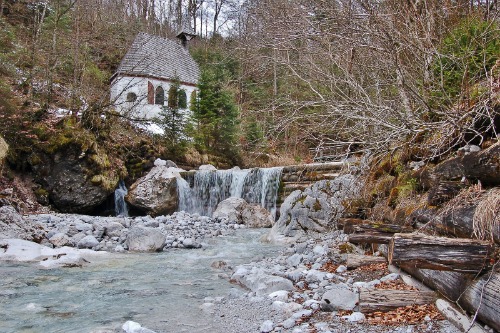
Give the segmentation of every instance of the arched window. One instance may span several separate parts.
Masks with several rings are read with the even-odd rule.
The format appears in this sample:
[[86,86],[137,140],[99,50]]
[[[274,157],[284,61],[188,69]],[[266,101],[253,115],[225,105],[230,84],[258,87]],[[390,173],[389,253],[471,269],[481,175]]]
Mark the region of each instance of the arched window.
[[187,107],[187,96],[185,91],[183,90],[179,90],[178,95],[178,107],[181,109],[186,109]]
[[161,105],[165,105],[164,104],[165,97],[163,88],[160,86],[159,85],[156,89],[155,94],[155,104]]
[[126,97],[126,101],[129,102],[135,102],[137,99],[137,95],[133,92],[129,92]]
[[177,108],[178,106],[178,100],[177,87],[174,85],[170,87],[168,94],[168,107],[173,108]]

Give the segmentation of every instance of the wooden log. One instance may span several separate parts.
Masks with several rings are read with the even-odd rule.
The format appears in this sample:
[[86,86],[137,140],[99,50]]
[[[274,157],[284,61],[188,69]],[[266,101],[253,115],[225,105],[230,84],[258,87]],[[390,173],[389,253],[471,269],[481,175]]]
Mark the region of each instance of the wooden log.
[[388,255],[389,263],[398,265],[403,267],[408,266],[438,270],[443,270],[460,272],[465,273],[478,273],[488,268],[493,262],[493,247],[490,243],[482,241],[466,239],[459,239],[429,236],[421,234],[395,234],[389,244]]
[[344,233],[349,234],[353,233],[372,232],[391,233],[389,234],[398,233],[408,233],[413,231],[413,228],[410,226],[405,226],[401,225],[384,223],[380,221],[363,220],[350,218],[351,219],[343,219],[342,224]]
[[387,261],[384,257],[376,256],[358,255],[350,254],[347,256],[346,267],[349,269],[354,269],[363,266],[374,264],[386,263]]
[[447,202],[455,197],[465,186],[462,182],[458,181],[441,181],[435,186],[431,187],[428,193],[428,197],[427,201],[430,206],[439,206]]
[[373,232],[356,233],[354,234],[349,235],[349,242],[352,243],[357,244],[361,243],[374,244],[372,243],[379,244],[388,244],[392,240],[393,234],[373,231]]
[[378,311],[385,312],[401,307],[412,305],[421,305],[434,303],[437,298],[435,292],[431,291],[407,290],[386,290],[388,289],[380,290],[369,290],[364,289],[360,290],[359,307],[360,312],[367,313]]
[[479,320],[496,330],[500,332],[500,294],[500,272],[488,272],[474,281],[475,275],[448,271],[441,271],[425,269],[420,269],[413,267],[406,267],[403,269],[428,286],[436,290],[451,301],[458,304],[470,313],[474,314],[477,310]]

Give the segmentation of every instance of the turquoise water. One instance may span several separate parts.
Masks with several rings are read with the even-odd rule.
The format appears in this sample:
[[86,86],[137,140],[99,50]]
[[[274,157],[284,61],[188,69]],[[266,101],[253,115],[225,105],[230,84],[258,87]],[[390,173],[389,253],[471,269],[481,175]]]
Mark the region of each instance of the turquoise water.
[[229,289],[235,287],[225,279],[219,277],[222,271],[209,267],[214,261],[223,260],[234,266],[277,253],[279,248],[272,245],[261,243],[258,238],[269,230],[238,230],[235,235],[216,238],[209,241],[201,249],[191,250],[175,250],[154,254],[115,254],[83,268],[69,268],[50,270],[43,270],[27,264],[0,263],[0,333],[63,332],[93,332],[103,329],[119,329],[125,321],[132,320],[138,322],[144,327],[161,332],[206,332],[210,324],[209,319],[199,308],[205,297],[227,296]]

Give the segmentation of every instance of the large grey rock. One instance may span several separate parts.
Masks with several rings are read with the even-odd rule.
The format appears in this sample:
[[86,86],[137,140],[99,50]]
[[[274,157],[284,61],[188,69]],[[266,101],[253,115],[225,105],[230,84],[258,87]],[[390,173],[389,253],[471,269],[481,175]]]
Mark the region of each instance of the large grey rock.
[[109,236],[110,237],[120,237],[124,228],[122,224],[117,222],[110,222],[105,225],[104,230],[105,235]]
[[216,209],[212,215],[213,218],[226,219],[229,221],[234,222],[241,224],[242,222],[241,214],[244,209],[249,205],[244,199],[235,197],[231,197],[222,201],[218,204]]
[[241,219],[243,224],[250,228],[269,228],[273,226],[274,221],[273,217],[269,211],[259,205],[255,204],[249,204],[241,211]]
[[324,293],[322,298],[321,309],[325,311],[350,310],[354,309],[359,301],[359,294],[351,289],[345,285],[341,284],[333,285],[333,288]]
[[45,234],[45,230],[41,224],[24,219],[16,210],[13,206],[2,206],[0,209],[0,238],[15,238],[27,240],[32,241],[40,241],[44,238]]
[[99,170],[100,174],[96,174],[89,177],[89,172],[96,172],[95,160],[107,158],[104,156],[98,156],[95,154],[85,154],[79,145],[63,145],[55,153],[34,152],[32,156],[28,159],[35,175],[35,181],[43,186],[44,189],[49,193],[48,197],[52,205],[62,212],[67,213],[87,213],[93,210],[97,206],[104,202],[114,191],[120,178],[111,170],[111,166],[107,169]]
[[360,185],[352,174],[347,174],[338,177],[333,180],[325,180],[319,181],[310,186],[303,191],[297,190],[291,193],[285,200],[280,209],[280,218],[274,225],[270,233],[266,238],[270,241],[292,241],[307,233],[323,233],[333,229],[344,211],[343,201],[348,198],[354,197],[358,194]]
[[166,240],[166,236],[158,230],[153,228],[138,227],[134,227],[129,230],[127,236],[126,241],[129,251],[144,252],[150,252],[161,251],[165,244]]
[[172,214],[178,207],[178,201],[176,177],[180,177],[179,172],[184,170],[165,166],[156,166],[145,176],[139,179],[131,186],[125,199],[130,205],[139,209],[153,216]]

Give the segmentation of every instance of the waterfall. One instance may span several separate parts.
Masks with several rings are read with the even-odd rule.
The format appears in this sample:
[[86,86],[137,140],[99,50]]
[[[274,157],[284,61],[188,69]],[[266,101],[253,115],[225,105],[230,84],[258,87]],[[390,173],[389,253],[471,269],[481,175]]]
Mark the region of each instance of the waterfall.
[[123,198],[127,195],[128,191],[123,180],[119,180],[119,184],[114,193],[115,205],[115,215],[119,217],[128,217],[128,208],[127,204]]
[[189,213],[196,213],[210,217],[220,202],[230,197],[237,197],[245,199],[248,203],[255,203],[260,205],[270,211],[274,218],[276,214],[276,201],[278,193],[282,168],[277,167],[275,168],[263,168],[247,169],[243,170],[236,168],[229,170],[205,171],[198,171],[185,177],[186,179],[178,178],[177,183],[179,202],[179,211],[185,211]]

